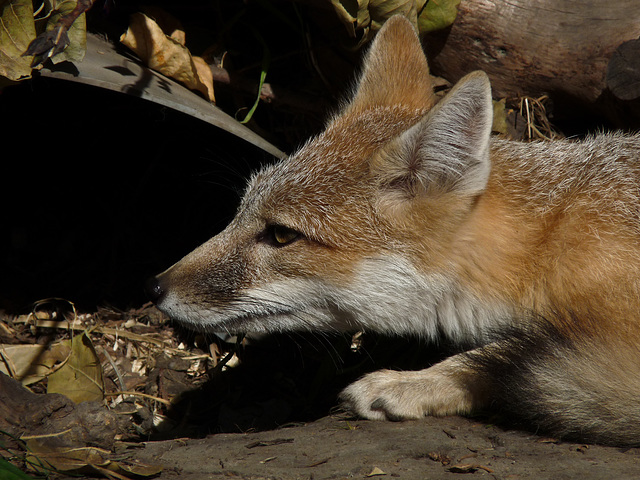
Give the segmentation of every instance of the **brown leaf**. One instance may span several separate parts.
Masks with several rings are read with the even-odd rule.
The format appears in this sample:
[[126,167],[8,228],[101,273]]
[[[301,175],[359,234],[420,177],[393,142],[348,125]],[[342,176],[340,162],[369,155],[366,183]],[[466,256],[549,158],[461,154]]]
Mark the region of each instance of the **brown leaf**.
[[189,88],[203,93],[211,102],[215,101],[212,75],[210,69],[204,60],[193,56],[185,46],[181,44],[182,37],[173,31],[172,36],[168,36],[153,19],[141,13],[131,15],[130,25],[126,33],[120,37],[120,41],[129,48],[134,51],[147,66],[161,73],[182,83]]
[[482,465],[476,464],[457,464],[459,465],[454,465],[448,468],[449,471],[453,473],[460,473],[462,474],[473,473],[480,469],[484,470],[489,473],[493,473],[493,470],[490,468]]
[[56,364],[65,361],[70,352],[69,346],[64,343],[60,342],[49,346],[36,344],[14,345],[0,345],[0,371],[18,380],[24,385],[29,385],[43,379],[52,372],[52,370]]
[[101,365],[88,334],[84,333],[71,338],[68,342],[71,347],[71,353],[65,364],[48,377],[47,393],[59,393],[65,395],[76,403],[87,401],[102,400],[104,395],[104,386]]
[[433,460],[434,461],[439,462],[443,465],[448,465],[451,463],[451,459],[448,455],[439,453],[437,452],[429,452],[427,455],[429,459]]
[[39,438],[34,437],[26,440],[27,448],[29,452],[27,465],[33,470],[40,473],[48,473],[52,468],[58,472],[75,473],[92,473],[96,472],[103,473],[108,477],[127,478],[131,475],[142,477],[149,477],[157,475],[163,470],[162,466],[146,464],[137,461],[121,460],[112,460],[113,455],[107,450],[94,447],[65,448],[61,447],[52,447],[42,440],[46,440],[46,436]]
[[388,475],[378,467],[374,467],[370,473],[365,476],[368,477],[381,476]]

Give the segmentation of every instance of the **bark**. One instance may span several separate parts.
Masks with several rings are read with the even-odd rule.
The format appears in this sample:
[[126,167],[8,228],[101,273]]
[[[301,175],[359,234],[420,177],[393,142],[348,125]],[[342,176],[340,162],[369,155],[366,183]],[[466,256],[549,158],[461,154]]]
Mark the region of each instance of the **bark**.
[[15,380],[0,372],[0,430],[14,437],[43,435],[48,437],[44,439],[52,446],[58,447],[98,446],[109,450],[113,447],[117,430],[117,417],[98,402],[84,402],[77,405],[64,395],[56,394],[36,394],[28,390]]
[[[425,43],[434,73],[454,82],[467,73],[479,69],[484,70],[491,77],[495,98],[514,97],[525,95],[536,97],[545,94],[566,96],[587,104],[594,104],[607,90],[607,67],[615,51],[623,43],[640,37],[640,2],[636,0],[541,0],[534,2],[523,0],[464,0],[460,3],[458,16],[453,26],[446,31],[426,36]],[[636,69],[630,76],[640,80],[640,71]]]

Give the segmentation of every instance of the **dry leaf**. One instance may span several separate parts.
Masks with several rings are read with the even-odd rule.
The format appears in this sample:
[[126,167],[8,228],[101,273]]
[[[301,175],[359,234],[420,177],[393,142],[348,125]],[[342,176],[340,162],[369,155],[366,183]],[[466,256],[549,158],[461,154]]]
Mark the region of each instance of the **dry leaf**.
[[[80,447],[76,448],[60,447],[53,447],[46,442],[46,436],[29,438],[25,441],[28,450],[27,465],[30,469],[40,473],[49,473],[53,469],[59,472],[74,473],[82,472],[87,473],[97,472],[106,474],[108,478],[112,476],[119,478],[125,475],[132,475],[144,477],[149,477],[157,475],[163,470],[162,466],[145,464],[136,461],[122,460],[111,460],[112,455],[109,451],[95,447]],[[109,472],[116,474],[109,476]]]
[[372,471],[367,475],[367,477],[380,476],[387,475],[386,473],[379,468],[378,467],[374,467]]
[[186,35],[183,27],[180,21],[172,15],[166,12],[163,8],[150,5],[145,7],[141,10],[145,15],[152,19],[161,29],[164,33],[182,46],[186,46]]
[[473,464],[458,464],[460,465],[455,465],[451,466],[448,470],[453,473],[473,473],[477,471],[478,470],[478,466]]
[[66,396],[76,403],[99,400],[104,399],[104,388],[101,365],[91,341],[87,334],[83,333],[74,337],[65,342],[71,345],[71,353],[65,364],[48,377],[47,393],[59,393]]
[[53,469],[65,472],[71,472],[82,469],[88,465],[93,465],[106,466],[110,462],[105,458],[109,456],[110,452],[99,448],[91,447],[70,448],[66,447],[53,447],[46,441],[47,437],[41,438],[28,438],[25,442],[28,450],[27,461],[27,466],[37,472],[44,473]]
[[155,476],[162,472],[163,468],[162,466],[158,465],[143,464],[135,460],[119,460],[121,461],[111,463],[108,468],[110,471],[122,474],[132,474],[136,476],[150,477]]
[[[180,82],[189,88],[203,93],[211,102],[215,101],[213,86],[212,74],[206,62],[198,57],[193,57],[185,46],[180,43],[181,39],[173,30],[172,37],[167,35],[153,19],[141,13],[136,13],[131,16],[130,26],[125,34],[121,36],[120,41],[129,48],[135,52],[148,67]],[[174,38],[180,38],[179,42]]]
[[70,352],[69,346],[61,342],[49,346],[36,344],[26,345],[0,345],[0,371],[18,380],[25,386],[37,382],[52,373],[52,368],[58,363],[64,362]]
[[439,453],[437,452],[429,452],[427,455],[430,459],[434,461],[439,462],[443,465],[448,465],[451,463],[451,459],[448,455]]
[[454,465],[447,469],[453,473],[462,473],[460,474],[474,473],[480,469],[485,471],[489,473],[493,473],[493,470],[489,467],[477,464],[460,464],[458,465]]
[[33,17],[32,0],[13,0],[8,2],[2,2],[0,9],[0,45],[0,75],[12,80],[17,80],[31,76],[31,59],[22,56],[29,44],[36,36],[36,32]]

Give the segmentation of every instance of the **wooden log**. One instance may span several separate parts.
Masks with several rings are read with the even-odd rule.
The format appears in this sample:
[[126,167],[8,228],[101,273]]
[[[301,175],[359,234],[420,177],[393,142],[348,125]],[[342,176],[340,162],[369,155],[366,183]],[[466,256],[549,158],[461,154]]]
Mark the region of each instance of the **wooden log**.
[[43,435],[43,442],[47,442],[51,448],[94,446],[110,449],[114,446],[118,417],[99,402],[83,402],[77,405],[65,396],[58,394],[36,394],[23,387],[20,383],[0,372],[0,430],[20,439],[23,435],[36,436]]
[[640,39],[626,41],[618,47],[612,56],[608,64],[607,73],[607,85],[613,95],[617,98],[630,101],[640,99]]
[[429,35],[424,39],[433,72],[454,82],[473,70],[483,69],[491,78],[495,98],[549,95],[569,97],[585,104],[595,104],[607,89],[607,66],[617,48],[623,43],[640,37],[640,0],[540,0],[533,2],[525,0],[464,0],[460,3],[458,17],[450,29]]

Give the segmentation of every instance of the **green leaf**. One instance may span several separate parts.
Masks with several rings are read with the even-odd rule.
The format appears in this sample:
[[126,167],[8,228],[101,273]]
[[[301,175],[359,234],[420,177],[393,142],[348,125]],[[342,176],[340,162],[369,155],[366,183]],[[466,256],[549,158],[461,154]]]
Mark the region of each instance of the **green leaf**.
[[33,480],[33,478],[12,464],[0,457],[0,480]]
[[421,33],[425,33],[443,29],[453,24],[457,15],[460,0],[428,0],[418,17],[418,28]]

